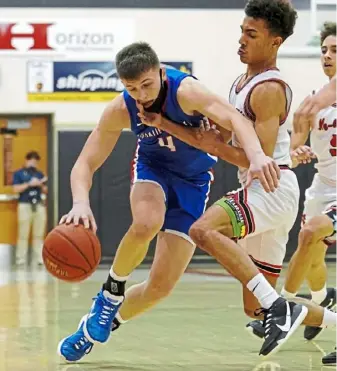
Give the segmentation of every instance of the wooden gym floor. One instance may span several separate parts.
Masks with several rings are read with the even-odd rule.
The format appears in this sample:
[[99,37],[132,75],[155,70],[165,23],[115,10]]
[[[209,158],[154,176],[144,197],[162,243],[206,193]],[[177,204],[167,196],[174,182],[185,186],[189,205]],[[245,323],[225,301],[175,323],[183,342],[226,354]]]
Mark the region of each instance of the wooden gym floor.
[[[93,351],[79,364],[67,364],[56,355],[57,345],[60,339],[76,329],[79,319],[89,310],[91,299],[99,289],[106,276],[107,269],[97,271],[93,277],[81,284],[72,285],[58,282],[50,277],[43,269],[37,270],[20,269],[9,271],[0,271],[0,371],[118,371],[173,371],[177,370],[200,371],[226,370],[233,371],[276,370],[323,370],[320,362],[322,355],[333,350],[337,334],[332,330],[325,330],[317,342],[305,342],[302,337],[303,329],[300,329],[278,354],[264,361],[257,356],[261,343],[245,331],[247,320],[241,308],[241,292],[240,285],[229,277],[217,275],[199,274],[195,271],[185,275],[172,295],[152,311],[126,324],[112,335],[108,344],[94,347]],[[335,265],[329,265],[329,285],[335,285],[336,269]],[[143,280],[147,274],[147,270],[137,270],[132,278],[133,282]],[[221,273],[224,271],[213,268],[210,273]]]

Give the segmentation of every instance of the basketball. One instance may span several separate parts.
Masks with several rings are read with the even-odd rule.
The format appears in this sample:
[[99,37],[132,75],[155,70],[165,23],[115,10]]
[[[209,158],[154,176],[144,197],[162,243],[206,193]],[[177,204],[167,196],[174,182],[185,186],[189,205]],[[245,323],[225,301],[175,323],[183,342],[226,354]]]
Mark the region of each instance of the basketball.
[[83,225],[76,226],[72,224],[69,225],[63,224],[54,228],[47,236],[44,242],[42,254],[44,264],[48,272],[55,277],[61,280],[69,282],[79,282],[84,280],[90,276],[96,270],[101,258],[101,248],[100,243],[96,235],[90,229],[85,229]]

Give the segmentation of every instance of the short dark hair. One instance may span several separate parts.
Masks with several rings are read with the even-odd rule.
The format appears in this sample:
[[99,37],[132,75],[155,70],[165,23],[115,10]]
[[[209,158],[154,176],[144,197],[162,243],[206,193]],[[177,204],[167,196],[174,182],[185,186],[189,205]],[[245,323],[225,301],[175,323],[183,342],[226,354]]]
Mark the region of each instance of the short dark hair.
[[257,19],[262,19],[266,22],[271,33],[276,35],[282,37],[283,41],[293,34],[296,21],[297,17],[297,13],[291,4],[290,0],[249,0],[245,8],[245,12],[247,16]]
[[34,159],[38,161],[41,159],[41,158],[37,151],[31,151],[27,153],[25,157],[26,160],[29,160]]
[[158,57],[156,53],[147,42],[136,42],[125,47],[119,51],[116,57],[116,62],[117,72],[120,78],[127,79],[136,79],[143,73],[148,71],[153,68],[159,67],[160,63]]
[[325,39],[329,36],[336,36],[336,23],[334,22],[325,22],[321,31],[320,38],[321,42],[321,46],[322,45]]

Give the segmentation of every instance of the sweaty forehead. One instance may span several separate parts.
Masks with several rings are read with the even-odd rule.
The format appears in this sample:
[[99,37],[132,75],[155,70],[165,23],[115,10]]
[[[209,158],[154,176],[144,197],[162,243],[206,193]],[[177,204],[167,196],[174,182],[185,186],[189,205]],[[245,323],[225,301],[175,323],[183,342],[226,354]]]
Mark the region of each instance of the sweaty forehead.
[[242,26],[244,30],[255,30],[256,32],[263,33],[269,33],[269,28],[268,30],[267,24],[265,20],[246,16],[243,21]]

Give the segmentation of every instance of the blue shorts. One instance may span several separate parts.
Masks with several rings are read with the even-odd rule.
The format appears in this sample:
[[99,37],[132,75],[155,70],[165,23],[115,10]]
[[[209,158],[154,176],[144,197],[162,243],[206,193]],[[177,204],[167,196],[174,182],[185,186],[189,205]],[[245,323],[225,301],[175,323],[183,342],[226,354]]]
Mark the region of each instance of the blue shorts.
[[161,230],[170,233],[176,234],[193,243],[188,234],[191,225],[204,213],[209,196],[210,188],[213,176],[211,171],[200,174],[195,179],[191,180],[184,179],[162,170],[138,162],[135,166],[133,176],[133,183],[142,182],[151,182],[159,185],[162,189],[165,196],[166,208],[165,220]]

